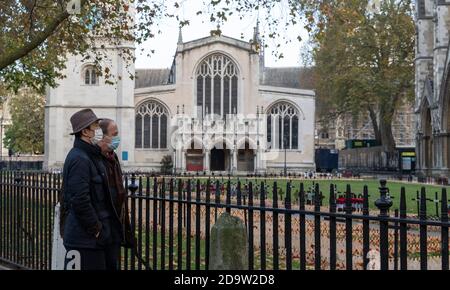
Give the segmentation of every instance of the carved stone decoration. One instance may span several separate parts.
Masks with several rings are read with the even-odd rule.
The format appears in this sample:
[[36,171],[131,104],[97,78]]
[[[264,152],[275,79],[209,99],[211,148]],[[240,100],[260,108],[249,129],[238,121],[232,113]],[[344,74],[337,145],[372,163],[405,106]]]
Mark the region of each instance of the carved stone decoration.
[[431,111],[432,122],[433,130],[436,134],[437,133],[441,132],[441,118],[440,109],[435,109]]
[[416,123],[415,125],[416,127],[416,131],[418,134],[422,134],[423,133],[422,122],[422,114],[420,113],[418,114],[416,114],[416,120],[415,118]]
[[416,131],[418,167],[415,173],[423,177],[439,176],[444,175],[449,178],[448,164],[450,123],[449,106],[450,68],[449,16],[450,10],[448,5],[449,1],[439,0],[416,0],[416,18],[415,22],[417,26],[416,43],[415,75],[416,113]]

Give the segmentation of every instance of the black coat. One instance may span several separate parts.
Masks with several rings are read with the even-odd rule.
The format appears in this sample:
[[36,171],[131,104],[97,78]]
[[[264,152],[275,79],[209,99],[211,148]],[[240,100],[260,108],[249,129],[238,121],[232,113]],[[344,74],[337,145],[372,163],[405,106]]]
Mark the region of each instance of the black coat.
[[[106,169],[102,160],[100,148],[85,142],[77,137],[74,142],[74,146],[68,154],[64,163],[63,176],[63,189],[65,206],[67,209],[67,216],[65,220],[63,241],[66,248],[77,248],[100,249],[109,244],[116,243],[120,243],[123,237],[119,218],[114,208],[109,190]],[[100,234],[98,238],[94,237],[100,229]]]

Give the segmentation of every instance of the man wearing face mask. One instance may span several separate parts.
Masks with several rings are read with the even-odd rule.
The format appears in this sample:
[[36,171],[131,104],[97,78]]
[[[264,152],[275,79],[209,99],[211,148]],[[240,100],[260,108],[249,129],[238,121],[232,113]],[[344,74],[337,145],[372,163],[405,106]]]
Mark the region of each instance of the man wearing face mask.
[[[116,153],[115,152],[120,145],[120,138],[117,124],[112,119],[103,119],[98,123],[102,131],[105,139],[108,146],[102,147],[102,153],[107,172],[109,190],[116,210],[119,215],[121,223],[121,231],[115,231],[115,236],[114,241],[117,245],[121,245],[127,248],[132,248],[134,244],[134,237],[132,233],[128,211],[128,206],[126,198],[126,191],[123,182],[123,175],[120,163]],[[120,232],[121,236],[117,236]]]
[[67,211],[62,228],[64,245],[67,251],[65,269],[98,270],[116,270],[119,250],[115,241],[121,234],[120,219],[109,191],[108,173],[102,155],[102,151],[107,149],[111,142],[109,138],[104,136],[99,124],[100,120],[91,109],[85,109],[74,114],[70,119],[75,137],[74,145],[65,160],[63,172],[63,208]]

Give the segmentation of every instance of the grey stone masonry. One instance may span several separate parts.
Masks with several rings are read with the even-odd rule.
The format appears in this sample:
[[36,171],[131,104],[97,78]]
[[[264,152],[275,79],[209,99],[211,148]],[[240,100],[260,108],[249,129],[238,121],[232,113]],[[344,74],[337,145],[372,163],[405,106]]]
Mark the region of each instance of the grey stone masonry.
[[209,270],[248,270],[248,247],[247,230],[242,220],[227,213],[222,214],[213,227],[211,231],[210,250],[210,259]]

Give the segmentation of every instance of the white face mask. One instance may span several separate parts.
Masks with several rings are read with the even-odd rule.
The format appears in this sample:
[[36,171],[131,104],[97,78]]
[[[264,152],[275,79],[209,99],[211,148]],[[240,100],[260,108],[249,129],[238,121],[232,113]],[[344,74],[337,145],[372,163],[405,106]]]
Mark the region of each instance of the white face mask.
[[103,133],[102,129],[99,128],[95,130],[95,134],[94,137],[91,138],[92,143],[95,145],[103,139]]

